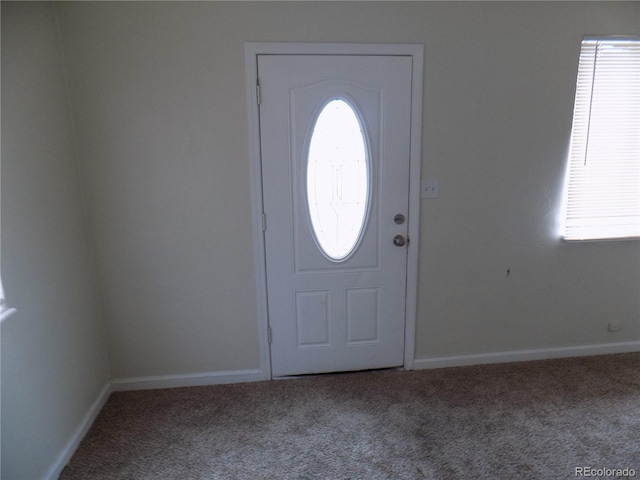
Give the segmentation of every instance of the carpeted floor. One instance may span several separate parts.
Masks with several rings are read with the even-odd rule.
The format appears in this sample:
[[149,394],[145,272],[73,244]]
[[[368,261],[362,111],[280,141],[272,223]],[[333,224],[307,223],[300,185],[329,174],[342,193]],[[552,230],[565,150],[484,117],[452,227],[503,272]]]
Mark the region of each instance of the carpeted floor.
[[[60,479],[66,480],[225,479],[553,479],[579,478],[584,473],[622,474],[627,472],[587,470],[632,468],[640,479],[640,353],[607,356],[407,372],[391,371],[326,375],[289,380],[213,386],[113,393]],[[634,478],[612,475],[599,478]]]

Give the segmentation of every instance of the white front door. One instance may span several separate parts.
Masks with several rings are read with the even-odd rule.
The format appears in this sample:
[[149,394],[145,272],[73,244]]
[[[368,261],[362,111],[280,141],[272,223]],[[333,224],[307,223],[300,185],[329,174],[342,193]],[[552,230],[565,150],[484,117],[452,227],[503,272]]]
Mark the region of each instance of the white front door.
[[396,367],[404,364],[411,131],[412,57],[399,55],[258,55],[260,140],[265,237],[266,278],[272,371],[274,377],[300,374]]

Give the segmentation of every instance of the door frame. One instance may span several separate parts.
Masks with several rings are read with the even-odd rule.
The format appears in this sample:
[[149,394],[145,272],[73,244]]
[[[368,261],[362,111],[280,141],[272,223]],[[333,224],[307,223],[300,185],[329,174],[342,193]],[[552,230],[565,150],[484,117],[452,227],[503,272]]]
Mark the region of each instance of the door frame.
[[410,56],[412,60],[411,123],[410,142],[409,212],[407,225],[409,242],[407,250],[407,274],[405,311],[404,370],[414,369],[418,271],[420,186],[422,133],[422,119],[423,67],[424,45],[414,44],[269,43],[248,42],[244,44],[245,56],[245,79],[248,120],[253,240],[255,271],[260,368],[264,379],[272,379],[269,337],[265,236],[265,223],[263,201],[262,168],[259,113],[258,60],[258,55],[365,55]]

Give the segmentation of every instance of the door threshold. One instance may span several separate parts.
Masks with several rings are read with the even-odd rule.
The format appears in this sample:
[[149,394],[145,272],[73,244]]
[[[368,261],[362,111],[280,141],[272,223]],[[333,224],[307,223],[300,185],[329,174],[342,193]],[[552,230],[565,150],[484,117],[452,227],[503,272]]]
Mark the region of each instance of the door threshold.
[[397,367],[375,368],[371,369],[355,370],[344,371],[328,372],[309,373],[303,374],[291,375],[272,377],[272,380],[287,380],[309,378],[327,376],[342,376],[358,374],[363,373],[384,372],[403,371],[407,370],[402,366]]

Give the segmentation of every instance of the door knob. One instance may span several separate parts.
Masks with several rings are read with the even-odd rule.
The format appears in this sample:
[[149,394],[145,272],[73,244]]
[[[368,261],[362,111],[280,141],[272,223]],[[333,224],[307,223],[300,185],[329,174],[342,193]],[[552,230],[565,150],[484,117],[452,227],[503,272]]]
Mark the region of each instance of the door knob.
[[401,247],[405,245],[406,243],[406,242],[405,238],[401,235],[397,235],[393,238],[393,242],[395,246]]

